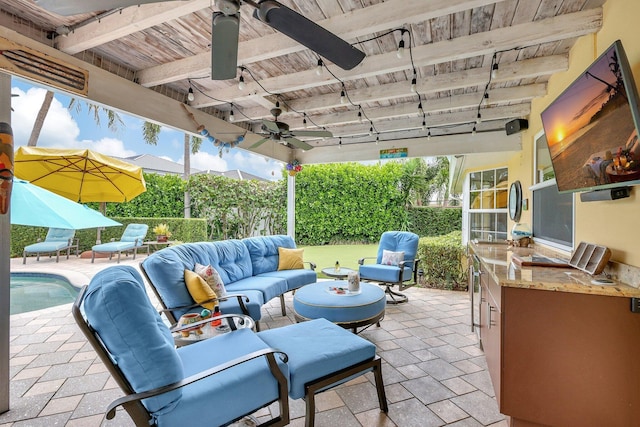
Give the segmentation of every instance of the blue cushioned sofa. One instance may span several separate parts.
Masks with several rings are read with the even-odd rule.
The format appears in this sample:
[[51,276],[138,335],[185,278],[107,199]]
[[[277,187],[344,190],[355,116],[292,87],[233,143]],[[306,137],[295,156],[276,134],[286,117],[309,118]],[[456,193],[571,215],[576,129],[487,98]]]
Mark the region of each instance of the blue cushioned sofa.
[[316,282],[317,276],[314,264],[308,262],[310,268],[278,271],[279,256],[278,247],[293,249],[296,245],[292,237],[285,235],[276,235],[246,238],[241,240],[234,239],[212,242],[188,243],[169,247],[154,253],[141,262],[141,269],[157,295],[169,320],[174,323],[186,312],[198,312],[202,309],[192,298],[187,289],[184,277],[184,269],[193,270],[196,264],[210,265],[218,271],[228,294],[240,294],[241,298],[230,298],[220,303],[221,312],[232,314],[248,314],[258,323],[261,317],[261,308],[263,304],[278,296],[281,300],[282,314],[286,315],[283,295],[302,286]]

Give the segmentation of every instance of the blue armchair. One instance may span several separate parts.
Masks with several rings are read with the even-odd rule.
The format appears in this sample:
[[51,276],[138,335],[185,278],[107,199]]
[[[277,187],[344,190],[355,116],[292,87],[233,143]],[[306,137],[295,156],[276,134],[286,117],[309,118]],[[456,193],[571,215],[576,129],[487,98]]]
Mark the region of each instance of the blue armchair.
[[[361,258],[358,262],[360,279],[366,281],[376,282],[386,287],[385,292],[388,296],[387,303],[396,304],[409,301],[405,294],[391,290],[393,286],[397,286],[399,291],[409,288],[417,283],[418,269],[418,264],[420,260],[416,258],[418,247],[419,237],[416,233],[397,231],[390,231],[382,233],[376,257]],[[375,260],[375,263],[367,264],[367,260]]]
[[109,259],[111,259],[114,253],[118,254],[117,262],[120,262],[121,253],[133,251],[133,259],[135,259],[138,249],[147,248],[147,254],[149,254],[149,246],[143,244],[148,230],[148,224],[136,224],[132,223],[127,225],[119,241],[113,241],[106,243],[95,245],[92,248],[92,257],[91,262],[94,262],[96,253],[109,253]]
[[278,414],[260,425],[281,426],[289,424],[288,398],[306,400],[306,427],[314,427],[315,395],[368,372],[373,372],[381,411],[388,411],[381,370],[381,360],[375,353],[374,344],[322,318],[256,333],[250,329],[238,329],[176,349],[171,332],[180,330],[166,326],[148,298],[140,273],[131,266],[112,266],[97,273],[88,285],[82,289],[72,308],[75,320],[125,395],[111,403],[107,409],[107,419],[114,418],[116,408],[122,405],[137,426],[171,427],[181,425],[227,425],[275,402],[279,405]]

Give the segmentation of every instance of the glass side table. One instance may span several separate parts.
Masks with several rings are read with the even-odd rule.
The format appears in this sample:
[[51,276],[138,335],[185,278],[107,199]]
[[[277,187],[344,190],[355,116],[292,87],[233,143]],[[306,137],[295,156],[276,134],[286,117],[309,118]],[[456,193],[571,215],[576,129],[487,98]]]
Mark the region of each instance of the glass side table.
[[327,267],[329,268],[324,268],[320,271],[328,277],[334,278],[334,279],[338,280],[342,280],[347,278],[349,273],[351,272],[355,272],[355,270],[348,268],[344,267],[340,267],[339,271],[336,271],[335,267]]
[[[255,326],[255,322],[250,316],[235,314],[224,314],[219,316],[209,318],[192,323],[189,323],[179,327],[176,325],[170,329],[173,336],[175,345],[179,347],[187,345],[214,337],[218,335],[230,332],[234,330],[248,328],[254,330]],[[214,323],[219,322],[219,325],[214,325]]]

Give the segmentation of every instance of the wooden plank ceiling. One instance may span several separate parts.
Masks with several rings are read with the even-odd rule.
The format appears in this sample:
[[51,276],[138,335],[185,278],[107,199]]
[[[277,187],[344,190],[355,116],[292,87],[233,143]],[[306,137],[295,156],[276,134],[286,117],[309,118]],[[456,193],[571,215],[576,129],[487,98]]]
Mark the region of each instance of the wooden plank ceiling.
[[[424,138],[430,135],[469,135],[474,127],[480,132],[503,130],[507,120],[528,117],[531,99],[545,95],[548,77],[567,68],[569,51],[577,37],[598,31],[601,25],[603,0],[279,0],[284,4],[337,34],[367,53],[363,63],[348,72],[325,60],[324,73],[317,75],[318,56],[252,17],[253,7],[242,4],[238,64],[246,68],[242,73],[246,86],[240,90],[237,80],[211,81],[211,15],[217,9],[213,0],[169,1],[64,18],[41,9],[31,0],[0,0],[1,25],[34,39],[46,33],[50,46],[156,91],[186,102],[188,89],[192,86],[196,98],[189,105],[226,120],[233,109],[236,126],[260,133],[261,119],[272,119],[270,111],[277,100],[284,111],[280,118],[294,129],[307,128],[323,127],[333,132],[334,138],[307,141],[314,147]],[[405,43],[405,54],[399,58],[397,52],[401,38]],[[340,92],[344,88],[349,101],[341,103]],[[490,73],[494,63],[499,67],[493,78]],[[410,87],[415,75],[415,93]]]

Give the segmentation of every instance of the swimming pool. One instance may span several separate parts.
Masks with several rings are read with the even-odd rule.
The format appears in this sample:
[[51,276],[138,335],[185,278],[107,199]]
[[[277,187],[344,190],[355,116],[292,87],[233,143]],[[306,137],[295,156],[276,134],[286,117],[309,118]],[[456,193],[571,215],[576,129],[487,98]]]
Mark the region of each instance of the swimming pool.
[[56,306],[73,302],[78,294],[80,289],[72,285],[64,276],[53,274],[26,272],[10,272],[10,315],[33,311]]

